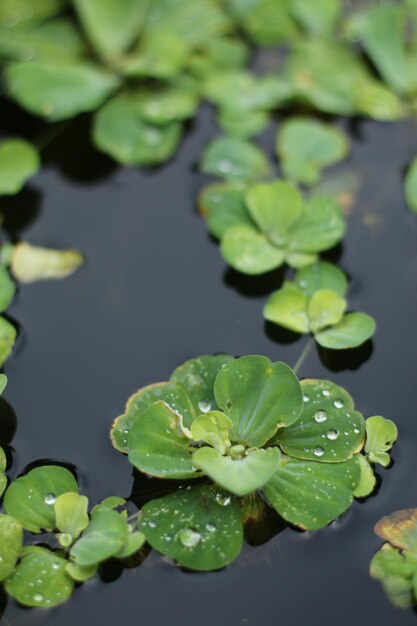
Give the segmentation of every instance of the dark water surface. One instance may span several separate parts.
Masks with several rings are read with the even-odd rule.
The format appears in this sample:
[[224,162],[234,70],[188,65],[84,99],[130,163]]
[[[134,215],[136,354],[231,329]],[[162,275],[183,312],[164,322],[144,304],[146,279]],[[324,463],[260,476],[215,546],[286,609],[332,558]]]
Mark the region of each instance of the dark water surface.
[[[9,313],[22,327],[18,347],[4,369],[10,378],[6,396],[18,415],[18,428],[13,443],[16,452],[13,476],[34,460],[53,458],[76,465],[82,488],[93,502],[111,494],[129,496],[133,480],[127,459],[112,449],[107,430],[131,393],[143,385],[167,378],[172,370],[185,359],[204,353],[261,354],[294,365],[307,339],[279,344],[279,334],[264,327],[261,311],[270,291],[279,285],[279,277],[246,280],[229,271],[194,208],[194,198],[205,178],[195,172],[195,162],[214,131],[209,110],[204,112],[188,134],[180,154],[167,166],[155,172],[113,168],[107,159],[96,156],[77,136],[77,125],[70,127],[44,151],[48,166],[32,182],[29,190],[12,201],[6,224],[15,233],[39,245],[74,246],[86,252],[87,265],[70,279],[22,287]],[[292,626],[364,623],[403,626],[417,624],[415,613],[393,608],[368,573],[369,561],[382,542],[372,532],[374,523],[384,514],[417,504],[417,337],[417,219],[406,212],[401,191],[402,170],[417,151],[417,129],[410,123],[387,125],[361,121],[354,129],[353,154],[345,167],[361,173],[362,191],[349,216],[349,230],[339,257],[343,268],[352,275],[350,307],[376,316],[378,328],[369,360],[360,364],[361,353],[349,369],[333,362],[334,373],[325,368],[314,351],[300,371],[301,376],[329,378],[349,389],[364,415],[382,414],[395,420],[401,432],[390,471],[380,470],[383,478],[378,495],[354,506],[340,521],[315,534],[286,529],[260,548],[246,548],[237,562],[221,572],[204,574],[183,573],[153,551],[139,568],[125,571],[111,585],[96,580],[83,585],[66,605],[50,611],[20,609],[10,600],[5,615],[13,626],[73,626],[77,624],[164,626],[172,623],[184,626]],[[273,144],[273,131],[262,139],[269,150]]]

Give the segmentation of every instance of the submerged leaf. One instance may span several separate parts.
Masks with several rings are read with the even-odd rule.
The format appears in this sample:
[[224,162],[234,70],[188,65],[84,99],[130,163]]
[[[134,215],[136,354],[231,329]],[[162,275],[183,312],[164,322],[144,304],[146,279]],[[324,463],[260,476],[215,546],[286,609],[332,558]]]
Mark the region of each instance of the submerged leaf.
[[204,486],[195,486],[188,490],[180,490],[162,498],[151,501],[144,506],[141,513],[140,527],[149,543],[160,552],[173,559],[181,565],[194,570],[206,571],[223,568],[234,560],[240,552],[243,540],[243,529],[241,508],[235,498],[217,488]]
[[26,242],[21,242],[15,246],[12,254],[11,263],[11,272],[16,279],[23,283],[28,283],[40,280],[61,279],[70,275],[76,271],[83,263],[83,256],[79,251],[71,249],[60,250],[49,248],[34,246]]
[[15,194],[19,192],[29,178],[36,174],[40,166],[40,161],[38,153],[34,146],[25,140],[19,139],[10,139],[0,143],[0,195],[5,194]]

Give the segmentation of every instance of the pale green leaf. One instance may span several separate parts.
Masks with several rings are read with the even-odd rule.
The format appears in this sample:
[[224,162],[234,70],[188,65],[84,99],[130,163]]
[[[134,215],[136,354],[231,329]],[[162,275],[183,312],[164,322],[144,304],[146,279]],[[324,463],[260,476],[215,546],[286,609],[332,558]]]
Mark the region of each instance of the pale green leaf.
[[397,428],[394,422],[381,416],[372,416],[366,420],[366,437],[365,452],[369,461],[373,463],[378,463],[385,467],[390,464],[390,459],[388,452],[393,446],[397,438],[398,434]]
[[41,280],[61,279],[69,276],[73,273],[83,264],[84,260],[82,255],[79,251],[72,249],[59,250],[50,248],[46,248],[32,245],[26,242],[21,242],[14,247],[12,255],[10,268],[13,275],[17,280],[23,283],[29,283]]
[[376,329],[376,324],[372,317],[364,313],[348,313],[344,315],[339,323],[332,327],[324,330],[315,335],[315,339],[322,347],[333,349],[344,349],[357,347],[372,337]]

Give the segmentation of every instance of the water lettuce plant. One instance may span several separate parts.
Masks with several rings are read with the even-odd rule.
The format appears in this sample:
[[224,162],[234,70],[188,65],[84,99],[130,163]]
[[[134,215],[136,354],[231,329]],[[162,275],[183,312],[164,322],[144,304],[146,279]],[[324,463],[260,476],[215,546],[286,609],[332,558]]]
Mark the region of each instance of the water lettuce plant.
[[294,281],[285,281],[281,289],[273,293],[264,307],[264,315],[265,319],[297,333],[311,333],[320,346],[337,350],[357,347],[372,337],[376,328],[373,318],[363,312],[345,313],[347,302],[345,298],[348,286],[346,276],[339,268],[328,262],[319,261],[298,270],[295,275]]
[[[89,510],[88,497],[79,494],[77,482],[72,472],[61,466],[48,465],[36,467],[13,481],[4,494],[4,513],[0,515],[0,578],[7,593],[24,606],[52,608],[66,601],[72,594],[76,585],[96,575],[99,565],[111,558],[126,559],[139,551],[145,540],[144,534],[135,529],[135,523],[129,523],[124,498],[110,497]],[[35,535],[42,534],[42,544],[37,544]]]
[[[247,356],[234,359],[230,355],[200,356],[188,361],[174,371],[169,381],[147,386],[135,393],[128,401],[125,412],[115,420],[111,432],[114,448],[128,455],[130,463],[138,470],[151,477],[186,481],[183,488],[145,504],[139,515],[139,527],[150,544],[185,567],[202,570],[222,568],[237,557],[243,538],[244,511],[247,501],[259,494],[284,520],[302,529],[316,530],[328,524],[348,509],[354,498],[368,496],[376,484],[372,467],[382,449],[379,435],[366,435],[375,431],[375,418],[366,419],[354,407],[353,400],[345,390],[330,381],[310,379],[299,382],[292,369],[282,362],[274,363],[262,356]],[[389,450],[396,438],[391,436],[390,445],[384,440],[383,451]]]
[[206,218],[210,232],[221,239],[221,252],[227,262],[235,269],[243,273],[254,275],[261,274],[279,267],[285,263],[293,267],[303,267],[315,261],[320,253],[333,247],[341,240],[345,232],[346,224],[341,209],[335,198],[316,196],[304,201],[300,192],[291,184],[284,181],[278,180],[271,182],[254,184],[248,187],[224,184],[219,184],[206,187],[201,194],[199,203],[201,212]]

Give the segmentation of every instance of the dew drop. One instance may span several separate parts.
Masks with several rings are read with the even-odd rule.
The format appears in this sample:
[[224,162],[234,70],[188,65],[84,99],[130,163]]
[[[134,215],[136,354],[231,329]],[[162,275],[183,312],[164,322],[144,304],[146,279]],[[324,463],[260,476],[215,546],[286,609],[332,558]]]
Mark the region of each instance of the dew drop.
[[149,521],[148,526],[149,524],[149,527],[153,529],[156,528],[156,522],[154,521]]
[[327,389],[323,389],[322,391],[322,395],[326,397],[329,397],[330,395],[330,391]]
[[201,535],[197,532],[190,528],[184,528],[179,533],[179,539],[183,546],[191,548],[195,546],[199,543],[201,539]]
[[334,403],[333,402],[335,408],[341,409],[343,406],[343,401],[341,400],[335,400]]
[[33,595],[33,599],[35,602],[39,602],[39,603],[43,601],[43,599],[44,599],[42,594],[38,592]]
[[206,526],[207,531],[211,532],[215,532],[216,530],[216,528],[215,524],[210,523],[209,522]]
[[225,496],[221,494],[216,494],[215,499],[216,503],[222,506],[228,506],[231,502],[231,497],[229,496]]
[[360,432],[360,430],[358,428],[354,428],[354,431],[353,431],[355,434],[359,434]]
[[337,439],[339,435],[338,431],[334,429],[330,429],[327,433],[326,435],[329,440],[335,440]]
[[314,455],[318,457],[319,457],[323,456],[324,452],[323,448],[320,446],[319,446],[314,449]]
[[208,413],[211,409],[211,403],[207,401],[200,401],[199,403],[198,401],[198,406],[199,410],[203,413]]
[[47,493],[44,498],[44,502],[48,505],[51,505],[55,504],[56,500],[56,496],[52,493]]
[[309,402],[310,399],[308,395],[304,394],[303,397],[303,401],[305,402]]
[[318,410],[314,415],[314,420],[318,423],[322,423],[326,421],[327,421],[327,415],[325,411],[323,410]]

